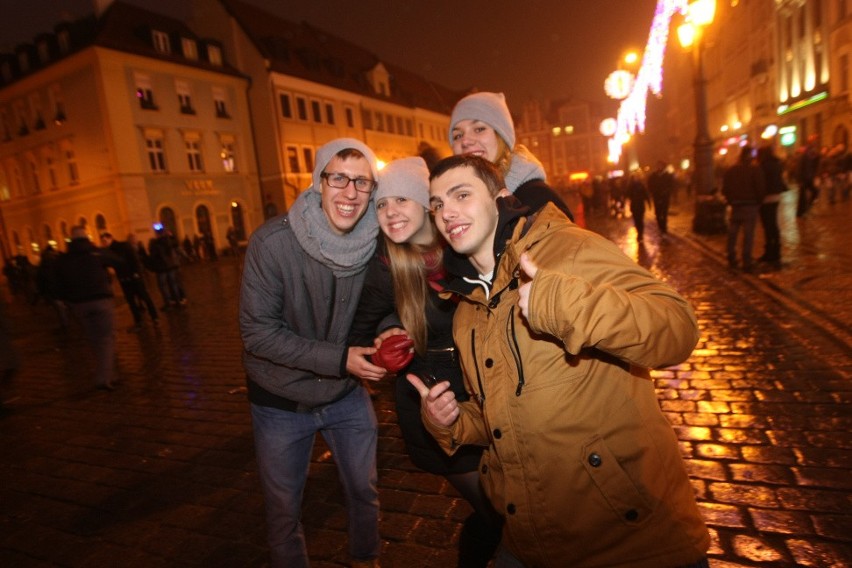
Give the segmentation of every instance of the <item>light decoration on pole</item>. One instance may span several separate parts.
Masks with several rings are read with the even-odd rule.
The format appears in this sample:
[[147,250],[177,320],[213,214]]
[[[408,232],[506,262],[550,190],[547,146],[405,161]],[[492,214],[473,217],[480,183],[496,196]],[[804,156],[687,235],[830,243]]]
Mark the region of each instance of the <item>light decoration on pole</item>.
[[613,163],[617,163],[621,155],[623,145],[637,132],[644,132],[645,127],[647,95],[649,91],[658,97],[661,93],[664,56],[672,17],[678,14],[684,14],[687,9],[687,0],[658,0],[642,62],[629,94],[620,103],[617,115],[617,126],[615,134],[608,140],[609,160]]

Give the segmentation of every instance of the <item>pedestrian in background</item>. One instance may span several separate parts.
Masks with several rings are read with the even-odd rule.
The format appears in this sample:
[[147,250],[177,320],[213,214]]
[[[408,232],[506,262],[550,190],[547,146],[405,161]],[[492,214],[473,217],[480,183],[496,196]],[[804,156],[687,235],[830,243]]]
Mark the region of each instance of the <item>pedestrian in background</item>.
[[84,226],[75,226],[71,232],[71,241],[68,246],[68,251],[57,259],[56,264],[57,283],[61,299],[66,302],[72,313],[82,326],[94,353],[96,362],[95,382],[98,389],[111,390],[115,389],[114,334],[114,298],[112,286],[107,268],[112,268],[117,271],[124,269],[122,260],[109,251],[97,248],[90,240]]
[[523,145],[516,143],[514,124],[503,93],[479,92],[467,96],[458,101],[453,110],[450,123],[449,143],[455,155],[468,154],[483,156],[497,166],[503,174],[508,190],[534,212],[548,203],[554,203],[573,221],[573,216],[568,206],[548,184],[542,163]]
[[167,311],[185,305],[187,301],[180,275],[180,257],[178,244],[172,233],[159,224],[155,229],[156,237],[149,242],[149,264],[157,276],[157,281],[164,303],[160,310]]
[[[371,260],[352,331],[353,343],[372,346],[377,332],[381,332],[376,348],[389,333],[403,332],[414,341],[414,358],[405,371],[422,376],[433,376],[448,380],[458,400],[468,400],[452,336],[452,322],[457,302],[456,298],[441,298],[446,280],[442,262],[445,243],[432,222],[429,206],[429,173],[426,162],[420,156],[393,161],[381,171],[375,198],[378,220],[384,236],[379,243],[380,252]],[[407,453],[414,465],[427,472],[444,477],[475,510],[466,520],[459,538],[459,568],[487,567],[499,542],[501,521],[482,491],[479,481],[479,463],[484,447],[468,446],[448,456],[422,424],[420,394],[404,377],[401,369],[394,385],[396,411]],[[383,322],[398,313],[402,328],[382,329]]]
[[737,269],[739,265],[736,249],[739,233],[743,232],[743,238],[741,258],[743,271],[749,272],[753,270],[753,246],[755,229],[760,208],[766,192],[766,187],[763,171],[753,164],[753,149],[749,146],[743,146],[738,161],[723,174],[722,193],[731,209],[727,240],[727,254],[729,266]]
[[651,197],[645,184],[643,183],[641,174],[635,172],[630,174],[629,181],[627,188],[627,194],[630,204],[630,209],[633,221],[637,234],[637,241],[642,242],[644,234],[644,218],[646,206],[651,207]]
[[614,243],[569,221],[554,205],[547,205],[531,218],[506,191],[500,173],[487,161],[475,156],[454,156],[441,161],[431,173],[430,195],[436,226],[455,252],[445,256],[445,267],[452,278],[447,288],[462,296],[454,318],[454,337],[471,400],[459,403],[446,380],[428,389],[414,374],[406,375],[422,396],[427,428],[450,454],[467,444],[486,446],[480,468],[484,489],[496,509],[505,515],[504,531],[495,567],[629,566],[633,568],[707,567],[706,553],[710,542],[672,427],[661,410],[649,369],[679,364],[690,356],[699,336],[695,314],[679,293],[625,256]]
[[361,141],[345,138],[331,141],[317,150],[311,188],[301,193],[286,215],[272,218],[252,234],[246,253],[241,288],[239,318],[256,450],[267,515],[268,540],[274,568],[304,568],[309,564],[301,520],[301,503],[316,433],[321,433],[328,444],[341,479],[348,512],[349,553],[354,567],[377,567],[381,547],[376,463],[377,421],[370,396],[359,380],[379,380],[387,374],[384,368],[372,364],[366,357],[376,352],[374,347],[348,347],[348,340],[368,264],[375,251],[379,228],[372,199],[377,177],[376,155]]
[[666,235],[668,232],[668,219],[671,197],[675,187],[675,179],[673,174],[669,171],[668,166],[663,160],[658,161],[656,169],[649,175],[648,182],[648,189],[651,194],[653,202],[656,221],[661,235]]
[[783,177],[783,165],[780,159],[775,155],[771,146],[766,145],[759,148],[757,152],[757,162],[764,176],[765,190],[765,195],[761,204],[759,212],[764,234],[765,247],[764,252],[759,261],[771,264],[777,268],[781,267],[781,248],[780,231],[778,221],[778,210],[782,194],[788,189]]
[[143,318],[143,309],[147,309],[150,318],[155,326],[159,321],[158,312],[148,292],[143,278],[141,262],[133,246],[128,241],[122,242],[114,240],[112,234],[104,231],[101,235],[101,245],[123,260],[122,264],[116,270],[116,275],[119,281],[124,296],[134,318],[134,326],[128,331],[137,331],[141,329]]
[[802,149],[796,166],[799,191],[796,215],[800,217],[808,212],[819,195],[819,190],[816,185],[816,179],[819,172],[821,156],[817,143],[818,139],[817,135],[811,135]]
[[69,320],[68,313],[68,309],[64,302],[60,299],[60,293],[56,273],[56,262],[60,256],[59,252],[53,245],[48,245],[42,253],[41,257],[41,261],[37,269],[36,278],[38,293],[47,302],[51,305],[55,312],[59,323],[59,331],[65,333],[68,329]]

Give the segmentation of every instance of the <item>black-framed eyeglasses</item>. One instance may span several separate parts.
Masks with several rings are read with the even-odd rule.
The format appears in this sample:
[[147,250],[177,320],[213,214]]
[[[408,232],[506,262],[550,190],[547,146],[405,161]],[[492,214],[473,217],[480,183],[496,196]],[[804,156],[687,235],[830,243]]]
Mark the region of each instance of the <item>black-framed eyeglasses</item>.
[[344,174],[331,172],[322,172],[319,176],[325,180],[331,188],[344,189],[352,182],[357,192],[370,193],[376,188],[376,181],[366,178],[351,178]]

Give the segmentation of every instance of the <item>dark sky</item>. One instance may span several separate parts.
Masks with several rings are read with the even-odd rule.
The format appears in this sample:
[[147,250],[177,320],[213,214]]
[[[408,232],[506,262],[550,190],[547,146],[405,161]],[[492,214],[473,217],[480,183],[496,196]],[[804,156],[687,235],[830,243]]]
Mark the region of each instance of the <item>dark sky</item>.
[[[603,82],[607,74],[616,68],[621,54],[629,49],[641,49],[646,41],[657,0],[526,0],[522,2],[503,0],[247,0],[296,23],[303,20],[371,50],[378,56],[451,88],[460,89],[469,87],[506,92],[511,107],[517,110],[525,98],[563,97],[571,95],[592,100],[605,100]],[[64,14],[77,18],[93,11],[94,0],[0,0],[0,49],[5,50],[42,32],[50,32]],[[179,17],[187,15],[189,0],[127,0],[132,3]]]

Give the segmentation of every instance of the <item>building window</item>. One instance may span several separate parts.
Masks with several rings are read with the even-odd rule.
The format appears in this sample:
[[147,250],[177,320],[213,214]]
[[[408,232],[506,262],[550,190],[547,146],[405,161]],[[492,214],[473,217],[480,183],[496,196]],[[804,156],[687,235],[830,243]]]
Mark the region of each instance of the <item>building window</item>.
[[321,105],[319,101],[315,100],[311,100],[311,105],[312,115],[313,121],[317,123],[321,123],[322,121]]
[[385,130],[384,123],[384,115],[381,113],[377,112],[375,116],[376,120],[376,130],[379,131],[383,132]]
[[40,63],[43,64],[48,63],[50,59],[50,55],[48,43],[46,41],[42,41],[38,43],[37,49]]
[[67,120],[63,99],[59,85],[54,84],[49,87],[49,98],[51,105],[53,116],[53,121],[55,125],[60,126]]
[[29,166],[33,187],[34,193],[38,194],[42,192],[38,169],[38,165],[34,157],[30,157],[28,160]]
[[30,98],[30,114],[33,118],[33,129],[37,131],[45,129],[45,121],[44,121],[40,98],[38,94],[33,94]]
[[305,171],[312,172],[314,168],[314,160],[313,149],[310,147],[303,147],[302,150],[303,158],[305,167]]
[[149,165],[151,172],[166,172],[166,164],[163,139],[162,133],[158,132],[153,132],[146,134],[145,141]]
[[279,93],[279,101],[281,108],[281,113],[283,118],[290,119],[293,117],[292,113],[290,95],[286,93]]
[[203,172],[203,165],[201,149],[200,138],[196,135],[195,135],[185,137],[185,146],[189,170],[192,172]]
[[335,118],[334,107],[332,103],[326,103],[325,106],[326,118],[326,122],[331,125],[335,125]]
[[308,121],[307,102],[304,97],[300,97],[296,97],[298,119],[304,121]]
[[161,31],[156,30],[152,30],[152,39],[153,45],[156,51],[160,53],[167,54],[171,53],[170,43],[169,36],[165,33]]
[[78,166],[73,148],[66,148],[64,153],[65,157],[66,165],[69,177],[69,182],[73,185],[78,184],[80,179]]
[[410,119],[406,119],[405,123],[406,129],[406,133],[409,137],[413,136],[413,121]]
[[58,182],[54,160],[52,156],[47,156],[46,161],[51,189],[56,189],[58,186]]
[[290,173],[301,173],[298,150],[295,146],[286,146],[286,158],[288,169]]
[[70,49],[70,34],[68,30],[61,30],[57,35],[57,39],[59,47],[60,53],[64,54],[68,53]]
[[186,38],[181,38],[181,42],[183,54],[186,58],[194,61],[198,59],[198,51],[196,42],[192,39]]
[[354,110],[350,107],[345,107],[345,114],[347,127],[351,128],[355,128],[354,117]]
[[225,90],[221,88],[214,87],[212,91],[217,118],[230,118],[227,106],[227,98]]
[[389,133],[396,133],[395,123],[394,118],[392,115],[388,114],[386,115],[387,121],[387,129]]
[[370,110],[364,109],[362,112],[362,119],[365,130],[373,130],[372,121],[372,114]]
[[176,90],[180,108],[180,112],[184,114],[195,114],[195,111],[193,107],[190,88],[188,83],[184,81],[176,81]]
[[136,96],[140,103],[140,108],[148,110],[157,110],[158,108],[155,103],[150,77],[140,74],[135,74]]
[[212,45],[208,45],[208,59],[211,64],[218,66],[222,66],[222,58],[221,49],[217,46]]
[[221,144],[220,157],[222,161],[223,167],[226,172],[232,173],[237,171],[236,165],[234,140],[229,137],[223,137],[221,140]]

